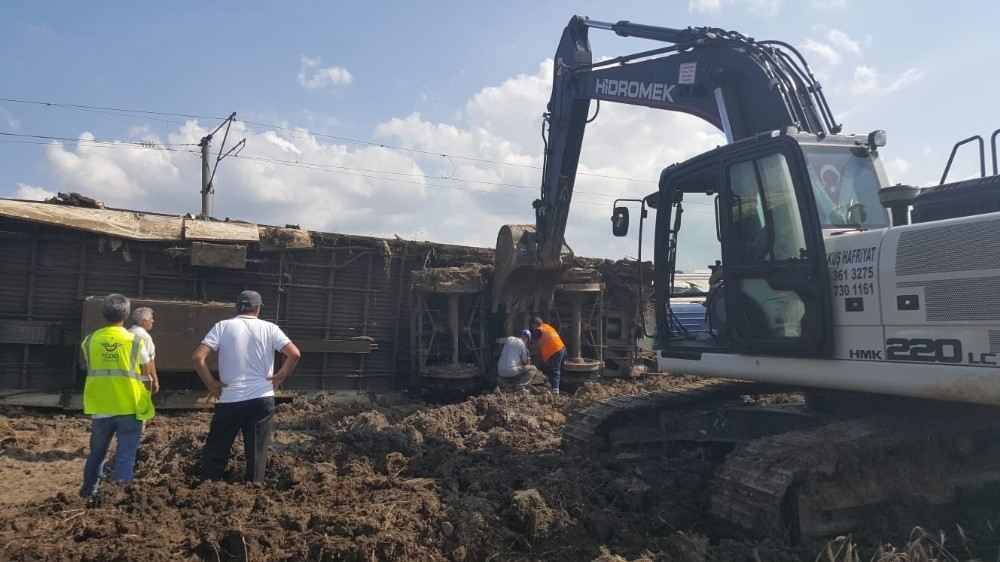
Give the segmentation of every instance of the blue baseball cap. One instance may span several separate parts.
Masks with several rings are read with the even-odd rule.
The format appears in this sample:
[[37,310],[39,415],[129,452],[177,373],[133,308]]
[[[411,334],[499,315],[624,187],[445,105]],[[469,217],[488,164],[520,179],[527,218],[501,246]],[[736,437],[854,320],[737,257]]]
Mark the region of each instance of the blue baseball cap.
[[530,341],[532,338],[531,332],[529,330],[525,329],[520,332],[520,336],[525,337]]

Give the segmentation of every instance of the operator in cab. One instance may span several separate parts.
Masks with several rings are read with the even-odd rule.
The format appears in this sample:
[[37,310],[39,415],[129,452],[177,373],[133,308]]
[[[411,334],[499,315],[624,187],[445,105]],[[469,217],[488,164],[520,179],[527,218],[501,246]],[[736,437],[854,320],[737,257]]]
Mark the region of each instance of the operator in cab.
[[706,309],[706,327],[709,334],[716,340],[727,338],[728,334],[725,304],[723,273],[723,267],[721,261],[716,261],[715,265],[709,267],[712,273],[709,278],[709,290],[703,305]]

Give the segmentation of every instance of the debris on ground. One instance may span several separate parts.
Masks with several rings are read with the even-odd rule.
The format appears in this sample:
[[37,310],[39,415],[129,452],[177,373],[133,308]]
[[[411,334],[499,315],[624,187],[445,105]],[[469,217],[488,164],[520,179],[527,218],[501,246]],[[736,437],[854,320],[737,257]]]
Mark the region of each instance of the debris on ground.
[[747,536],[706,516],[714,461],[697,451],[669,454],[655,451],[625,455],[565,452],[560,436],[569,412],[603,397],[653,391],[683,384],[683,377],[647,377],[639,381],[588,384],[572,396],[553,396],[544,391],[512,394],[489,393],[444,406],[384,397],[344,404],[321,394],[277,407],[276,441],[264,485],[238,483],[243,458],[239,441],[225,482],[198,482],[193,473],[195,458],[207,432],[210,413],[159,416],[148,424],[141,447],[134,486],[103,485],[97,502],[88,503],[76,495],[87,449],[89,420],[8,409],[0,418],[0,560],[212,560],[431,560],[435,561],[572,560],[617,561],[814,560],[822,545],[789,546],[766,538]]

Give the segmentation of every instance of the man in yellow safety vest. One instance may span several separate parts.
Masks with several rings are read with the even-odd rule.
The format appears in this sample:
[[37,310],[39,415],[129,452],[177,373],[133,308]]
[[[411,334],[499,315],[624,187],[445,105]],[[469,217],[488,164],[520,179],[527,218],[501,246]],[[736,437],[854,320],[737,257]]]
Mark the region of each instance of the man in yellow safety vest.
[[127,331],[123,326],[124,320],[130,316],[130,301],[122,295],[113,293],[103,299],[101,313],[107,324],[87,336],[81,345],[87,368],[83,399],[84,413],[93,416],[90,443],[90,452],[84,468],[84,478],[80,493],[84,497],[96,496],[105,460],[112,438],[117,436],[117,446],[111,479],[128,484],[132,481],[138,447],[141,437],[143,421],[152,418],[155,414],[150,393],[141,380],[142,375],[148,375],[150,358],[141,337]]

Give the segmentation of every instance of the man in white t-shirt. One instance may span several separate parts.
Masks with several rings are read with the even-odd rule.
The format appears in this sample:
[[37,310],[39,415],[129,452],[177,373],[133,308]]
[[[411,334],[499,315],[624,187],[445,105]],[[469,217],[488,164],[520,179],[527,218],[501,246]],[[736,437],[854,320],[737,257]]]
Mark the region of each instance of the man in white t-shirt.
[[[262,306],[261,296],[256,291],[242,291],[237,298],[236,305],[238,316],[218,322],[206,335],[192,356],[196,371],[211,395],[218,399],[202,454],[200,473],[204,479],[222,479],[236,434],[242,432],[246,462],[245,477],[246,482],[262,482],[267,464],[267,452],[273,428],[274,392],[292,373],[301,355],[299,350],[277,325],[259,318]],[[218,353],[219,369],[219,381],[213,378],[206,362],[211,352]],[[273,372],[275,352],[284,354],[284,361],[277,373]]]
[[503,346],[498,363],[498,381],[501,388],[506,390],[526,388],[539,373],[538,369],[532,364],[527,346],[531,339],[531,333],[527,330],[522,330],[518,337],[510,336],[503,339]]
[[132,326],[127,330],[131,333],[138,336],[143,340],[145,348],[150,358],[148,375],[142,375],[142,380],[149,391],[154,394],[158,392],[160,387],[158,379],[158,373],[155,366],[155,346],[152,338],[149,332],[152,329],[155,322],[153,310],[147,307],[142,307],[134,310],[131,316]]

